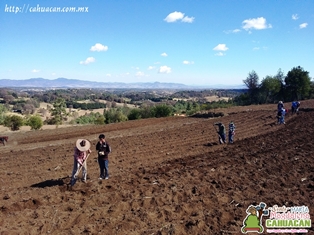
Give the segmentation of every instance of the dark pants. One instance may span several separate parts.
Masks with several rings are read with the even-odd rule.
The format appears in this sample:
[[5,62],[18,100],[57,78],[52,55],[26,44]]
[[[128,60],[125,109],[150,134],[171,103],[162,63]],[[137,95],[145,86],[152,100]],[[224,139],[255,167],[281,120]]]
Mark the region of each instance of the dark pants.
[[222,143],[226,143],[226,135],[224,134],[219,134],[219,141],[222,145]]
[[109,172],[108,167],[109,161],[108,159],[106,160],[99,158],[98,157],[98,161],[100,169],[100,178],[104,178],[102,179],[109,177]]
[[294,114],[294,113],[298,113],[299,110],[298,109],[300,108],[294,107],[292,105],[291,109],[291,113]]

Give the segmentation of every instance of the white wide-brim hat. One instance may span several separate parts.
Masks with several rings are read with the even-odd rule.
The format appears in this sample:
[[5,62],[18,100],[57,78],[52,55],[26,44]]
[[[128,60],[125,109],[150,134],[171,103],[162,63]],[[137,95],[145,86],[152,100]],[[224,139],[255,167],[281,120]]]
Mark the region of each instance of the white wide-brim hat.
[[[91,145],[89,141],[85,139],[78,139],[76,142],[76,147],[81,151],[85,151],[89,150]],[[83,146],[81,145],[82,141],[85,141],[85,146]]]

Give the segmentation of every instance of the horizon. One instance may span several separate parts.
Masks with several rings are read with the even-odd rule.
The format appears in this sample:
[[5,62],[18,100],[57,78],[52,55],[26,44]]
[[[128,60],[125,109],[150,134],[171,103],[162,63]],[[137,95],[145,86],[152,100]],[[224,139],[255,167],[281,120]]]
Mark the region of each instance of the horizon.
[[[157,2],[132,0],[94,2],[86,1],[66,1],[59,0],[43,2],[15,0],[8,3],[2,3],[2,22],[0,29],[3,34],[0,40],[1,60],[3,65],[0,69],[0,79],[21,80],[26,77],[38,77],[50,80],[63,78],[94,82],[115,83],[176,83],[191,86],[211,86],[215,85],[240,86],[252,70],[256,71],[260,81],[268,75],[275,76],[280,68],[285,75],[294,67],[301,66],[313,78],[314,68],[311,63],[314,46],[312,42],[314,19],[314,1],[306,1],[286,0],[284,8],[281,1],[263,0],[252,1],[242,0],[235,2],[224,0],[193,2],[182,0],[169,1],[161,0]],[[81,12],[46,12],[49,11],[59,11],[70,7]]]
[[[116,84],[114,83],[121,84],[129,85],[134,84],[168,84],[181,86],[186,86],[186,89],[192,88],[199,89],[246,89],[245,84],[227,85],[222,84],[206,85],[188,85],[183,83],[171,82],[161,82],[157,81],[145,82],[124,82],[110,81],[106,82],[98,81],[89,81],[77,79],[71,79],[62,77],[58,78],[48,79],[40,77],[35,78],[34,76],[34,78],[22,79],[15,80],[11,79],[0,79],[0,81],[2,80],[6,80],[14,82],[18,82],[34,80],[46,80],[50,81],[63,80],[73,81],[71,80],[77,81],[91,83]],[[172,87],[168,89],[176,89]],[[7,88],[7,85],[2,86]],[[23,88],[26,85],[22,85]],[[39,86],[33,86],[36,87],[41,87]],[[145,89],[149,89],[150,88],[145,88]],[[0,84],[0,88],[2,87]],[[12,87],[14,86],[10,86],[8,87]],[[92,88],[94,87],[90,87],[88,88]],[[165,89],[167,88],[162,88]],[[180,88],[175,88],[178,89]]]

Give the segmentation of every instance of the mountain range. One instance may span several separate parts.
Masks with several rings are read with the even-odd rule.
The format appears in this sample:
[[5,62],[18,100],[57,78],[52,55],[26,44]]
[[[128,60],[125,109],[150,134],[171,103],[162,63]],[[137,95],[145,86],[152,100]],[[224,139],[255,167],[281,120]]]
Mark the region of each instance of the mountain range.
[[30,79],[22,80],[0,79],[0,87],[4,87],[37,88],[92,88],[115,89],[161,89],[202,89],[206,88],[219,89],[243,89],[243,85],[235,86],[218,85],[208,86],[195,86],[187,85],[179,83],[172,83],[150,82],[125,83],[119,82],[98,82],[78,80],[76,79],[59,78],[52,80],[41,78],[32,78]]

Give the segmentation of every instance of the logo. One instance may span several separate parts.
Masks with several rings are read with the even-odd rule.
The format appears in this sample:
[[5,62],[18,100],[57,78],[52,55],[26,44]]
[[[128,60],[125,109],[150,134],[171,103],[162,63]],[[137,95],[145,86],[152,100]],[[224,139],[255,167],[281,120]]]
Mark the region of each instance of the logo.
[[276,233],[288,232],[293,233],[306,233],[309,231],[305,228],[311,228],[311,221],[308,207],[303,205],[304,206],[284,207],[286,206],[279,207],[276,205],[268,208],[270,212],[270,218],[266,220],[265,224],[267,228],[267,232]]
[[241,229],[242,233],[254,232],[258,233],[262,233],[264,230],[264,228],[261,220],[263,216],[268,216],[269,214],[269,210],[266,210],[266,204],[262,202],[260,204],[256,206],[252,205],[249,206],[246,211],[247,215],[245,219],[243,221],[243,226]]
[[[243,221],[243,225],[240,232],[245,233],[252,232],[259,233],[263,233],[265,225],[266,229],[266,233],[306,233],[309,231],[305,228],[311,228],[311,222],[309,210],[308,206],[298,206],[288,207],[284,206],[280,207],[276,205],[266,208],[266,203],[262,202],[257,206],[251,205],[246,209],[247,216]],[[263,223],[262,218],[265,216],[269,216],[269,218],[265,220],[265,224],[263,227]]]

